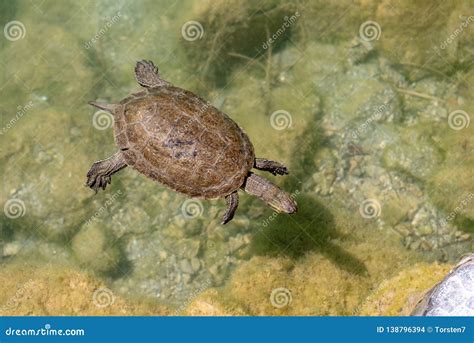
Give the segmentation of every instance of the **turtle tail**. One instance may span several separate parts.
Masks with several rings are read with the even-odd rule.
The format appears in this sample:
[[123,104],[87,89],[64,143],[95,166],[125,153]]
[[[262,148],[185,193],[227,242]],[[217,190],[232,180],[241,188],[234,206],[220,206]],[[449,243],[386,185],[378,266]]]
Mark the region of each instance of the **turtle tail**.
[[89,104],[100,109],[108,112],[112,114],[114,114],[114,112],[117,106],[118,105],[114,104],[101,103],[94,101],[90,101]]
[[263,177],[253,173],[249,173],[245,183],[242,188],[248,193],[257,197],[262,200],[278,212],[293,213],[297,212],[297,205],[295,201],[291,196],[291,195],[281,189]]

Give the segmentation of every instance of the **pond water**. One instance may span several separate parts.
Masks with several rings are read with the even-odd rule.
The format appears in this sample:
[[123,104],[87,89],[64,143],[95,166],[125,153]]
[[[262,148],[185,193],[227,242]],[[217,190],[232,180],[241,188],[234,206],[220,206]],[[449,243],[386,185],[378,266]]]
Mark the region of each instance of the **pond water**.
[[[325,1],[32,1],[1,1],[0,18],[4,30],[0,42],[0,165],[3,180],[0,201],[4,209],[0,222],[0,310],[6,314],[157,314],[306,315],[409,314],[420,295],[435,284],[465,254],[473,251],[474,213],[474,182],[473,87],[474,18],[468,2],[365,1],[352,3]],[[135,62],[145,59],[154,61],[163,79],[197,94],[231,117],[250,137],[257,156],[281,162],[289,168],[289,175],[279,176],[257,171],[293,196],[299,207],[297,214],[278,214],[257,198],[240,191],[240,203],[233,221],[225,225],[220,224],[226,205],[225,199],[189,199],[127,167],[113,175],[111,184],[96,194],[84,184],[92,163],[116,153],[112,115],[87,104],[93,100],[114,103],[141,89],[134,76]]]

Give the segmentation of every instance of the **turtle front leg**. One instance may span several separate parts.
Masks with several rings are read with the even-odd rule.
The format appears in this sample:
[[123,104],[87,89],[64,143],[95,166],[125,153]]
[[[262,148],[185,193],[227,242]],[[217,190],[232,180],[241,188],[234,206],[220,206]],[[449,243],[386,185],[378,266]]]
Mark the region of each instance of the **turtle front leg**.
[[238,206],[239,199],[237,190],[225,197],[227,202],[228,207],[223,217],[223,219],[221,223],[223,225],[229,222],[233,218],[235,213]]
[[288,174],[288,170],[286,166],[277,162],[261,158],[256,158],[255,160],[254,167],[257,169],[267,171],[273,174],[274,175],[278,175],[276,174],[283,175]]
[[107,159],[95,162],[94,162],[87,174],[87,185],[97,193],[98,189],[101,188],[105,191],[107,184],[111,183],[111,177],[113,174],[127,166],[121,151],[119,151]]

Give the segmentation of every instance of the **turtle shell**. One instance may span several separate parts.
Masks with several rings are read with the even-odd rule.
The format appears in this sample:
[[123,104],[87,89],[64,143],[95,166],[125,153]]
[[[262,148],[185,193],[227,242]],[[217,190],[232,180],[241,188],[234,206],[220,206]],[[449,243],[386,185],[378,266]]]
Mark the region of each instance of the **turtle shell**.
[[210,104],[193,93],[174,86],[163,86],[134,94],[121,101],[114,114],[114,131],[116,144],[122,151],[127,164],[147,176],[177,191],[193,197],[214,198],[228,195],[242,186],[249,171],[254,165],[254,149],[248,137],[233,120]]

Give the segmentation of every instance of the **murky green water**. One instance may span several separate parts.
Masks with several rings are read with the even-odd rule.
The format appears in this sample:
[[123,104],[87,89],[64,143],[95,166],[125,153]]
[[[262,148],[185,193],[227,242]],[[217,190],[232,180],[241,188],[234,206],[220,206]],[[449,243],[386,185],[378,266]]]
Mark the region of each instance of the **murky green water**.
[[[358,314],[374,289],[418,263],[429,263],[423,272],[429,274],[434,262],[451,263],[473,250],[474,214],[474,181],[473,88],[474,16],[469,2],[370,1],[351,3],[324,1],[203,2],[199,1],[24,1],[0,1],[0,19],[4,30],[0,40],[1,97],[0,102],[0,164],[3,180],[0,202],[4,209],[0,224],[0,279],[8,280],[0,300],[7,305],[28,279],[56,280],[53,270],[91,274],[109,294],[133,302],[138,298],[183,314],[193,301],[201,298],[227,314]],[[235,220],[225,226],[219,224],[226,206],[224,200],[190,200],[127,168],[113,176],[111,185],[96,194],[85,186],[86,174],[93,162],[111,156],[117,149],[113,141],[112,117],[86,104],[92,100],[115,102],[140,89],[134,77],[135,62],[144,59],[154,60],[165,80],[201,95],[236,121],[249,134],[258,156],[280,161],[289,167],[290,175],[277,177],[259,171],[295,197],[300,211],[293,215],[276,214],[262,202],[242,192]],[[87,306],[31,307],[29,302],[16,301],[14,306],[1,307],[6,313],[39,314],[88,313]],[[85,287],[82,300],[97,306],[97,289]],[[39,290],[38,301],[52,301],[55,293]],[[275,303],[275,292],[283,290],[285,304]],[[68,289],[68,284],[52,281],[51,289]],[[109,301],[103,307],[120,314]],[[432,287],[430,279],[418,291]],[[4,271],[14,269],[13,278]]]

